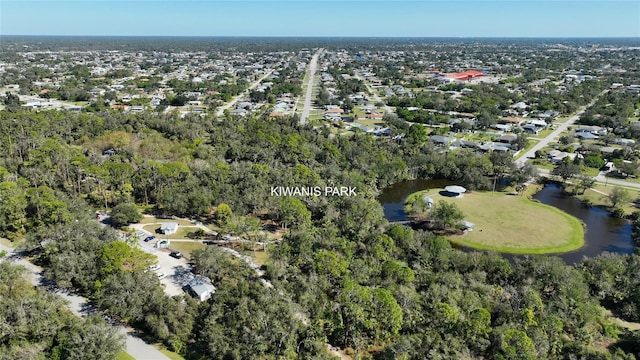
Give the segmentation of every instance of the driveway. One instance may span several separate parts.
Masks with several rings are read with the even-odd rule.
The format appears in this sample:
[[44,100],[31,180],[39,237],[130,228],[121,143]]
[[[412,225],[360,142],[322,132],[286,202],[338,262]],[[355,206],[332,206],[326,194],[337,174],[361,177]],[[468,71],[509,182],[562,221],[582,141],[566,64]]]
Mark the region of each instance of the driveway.
[[[158,249],[155,246],[159,238],[148,242],[143,241],[147,236],[154,235],[138,227],[131,226],[137,228],[135,236],[138,242],[139,248],[145,252],[156,256],[158,260],[159,269],[155,271],[158,274],[163,273],[168,276],[160,280],[165,292],[169,296],[174,296],[183,294],[183,288],[193,277],[190,267],[184,258],[178,259],[169,256],[169,251],[165,249]],[[139,226],[144,224],[135,224]]]

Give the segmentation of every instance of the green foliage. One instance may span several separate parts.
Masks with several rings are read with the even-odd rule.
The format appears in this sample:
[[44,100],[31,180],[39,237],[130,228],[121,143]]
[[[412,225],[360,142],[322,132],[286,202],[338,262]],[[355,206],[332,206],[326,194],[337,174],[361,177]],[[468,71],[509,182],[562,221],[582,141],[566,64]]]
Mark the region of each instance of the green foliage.
[[615,208],[621,203],[628,202],[631,198],[631,196],[627,190],[623,188],[619,187],[614,187],[611,192],[608,196],[608,199],[611,204],[612,207]]
[[53,359],[114,359],[116,355],[124,346],[124,336],[118,333],[116,329],[107,324],[100,317],[90,317],[84,320],[74,315],[66,309],[62,298],[34,288],[23,276],[25,272],[24,268],[0,261],[0,291],[3,295],[0,299],[0,328],[4,329],[2,338],[0,338],[0,359],[38,359],[42,358]]
[[128,225],[132,223],[136,223],[142,220],[143,216],[138,210],[135,204],[127,203],[124,203],[117,205],[112,209],[110,213],[111,219],[112,224],[116,227],[120,227]]
[[460,222],[464,219],[464,215],[455,203],[442,200],[432,206],[430,214],[430,219],[433,221],[436,228],[444,230],[451,229],[456,229],[460,227]]
[[232,210],[228,204],[222,203],[217,206],[215,215],[219,225],[225,225],[229,220],[233,214]]
[[115,273],[122,271],[140,271],[145,270],[156,261],[155,256],[146,253],[136,247],[132,247],[125,243],[119,241],[115,241],[104,244],[101,249],[99,257],[100,261],[100,269],[101,275],[105,278]]

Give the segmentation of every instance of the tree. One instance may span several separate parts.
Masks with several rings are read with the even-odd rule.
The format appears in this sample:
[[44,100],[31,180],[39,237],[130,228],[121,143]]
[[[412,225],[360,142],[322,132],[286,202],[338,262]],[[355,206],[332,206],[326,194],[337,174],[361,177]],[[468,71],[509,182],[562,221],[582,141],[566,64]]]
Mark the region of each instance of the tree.
[[58,336],[56,340],[58,344],[52,351],[52,355],[51,359],[58,360],[66,359],[71,360],[81,360],[89,358],[99,360],[108,360],[115,359],[120,351],[124,348],[125,342],[125,338],[124,334],[120,334],[116,328],[106,323],[103,319],[98,316],[91,316],[81,322],[77,322],[66,332]]
[[571,144],[573,141],[573,140],[570,136],[564,135],[559,138],[559,143],[566,146],[567,145]]
[[526,134],[522,134],[518,134],[516,139],[515,142],[515,143],[517,150],[521,150],[526,148],[530,142]]
[[501,350],[505,357],[505,359],[513,359],[532,360],[537,359],[535,348],[532,340],[528,337],[526,333],[515,329],[508,329],[505,334],[501,343]]
[[227,223],[233,214],[232,210],[229,205],[225,203],[222,203],[218,205],[218,206],[215,213],[216,219],[219,225],[223,226]]
[[585,191],[593,187],[596,181],[595,178],[590,177],[585,175],[580,175],[578,177],[577,176],[578,182],[576,186],[577,189],[580,189],[580,193],[584,195]]
[[616,168],[621,172],[627,176],[632,176],[636,174],[638,169],[638,163],[634,161],[635,162],[631,162],[623,161],[616,164]]
[[455,203],[454,203],[441,200],[432,207],[431,213],[430,217],[434,224],[437,229],[445,230],[453,228],[460,228],[460,222],[464,219],[464,215]]
[[574,177],[580,173],[580,167],[572,162],[566,161],[562,161],[552,170],[551,174],[553,175],[560,176],[565,183],[569,179]]
[[279,217],[282,224],[285,229],[289,224],[295,225],[299,225],[306,224],[310,223],[311,215],[310,211],[307,208],[304,203],[298,199],[289,197],[286,197],[281,200],[279,211]]
[[114,207],[110,213],[111,219],[113,226],[118,227],[126,226],[132,223],[136,223],[142,220],[143,218],[142,214],[140,214],[135,205],[131,203],[123,203]]
[[490,126],[497,123],[497,119],[493,116],[487,112],[482,111],[477,117],[477,122],[480,127],[485,129],[490,128]]
[[615,187],[608,196],[609,202],[610,202],[612,207],[615,208],[621,203],[623,203],[628,202],[631,198],[630,194],[629,193],[626,189],[619,187]]
[[409,139],[411,139],[414,143],[419,144],[424,144],[427,138],[427,132],[424,126],[420,124],[413,124],[407,131],[407,135]]

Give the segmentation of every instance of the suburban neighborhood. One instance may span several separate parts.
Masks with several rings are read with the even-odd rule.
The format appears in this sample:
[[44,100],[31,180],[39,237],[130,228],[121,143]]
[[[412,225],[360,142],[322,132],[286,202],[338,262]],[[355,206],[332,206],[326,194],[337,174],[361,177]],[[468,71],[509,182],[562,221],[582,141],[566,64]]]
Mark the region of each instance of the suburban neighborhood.
[[3,36],[0,54],[0,290],[2,296],[0,359],[79,358],[116,359],[632,359],[640,356],[640,242],[640,44],[636,38],[517,39],[381,38],[35,37]]

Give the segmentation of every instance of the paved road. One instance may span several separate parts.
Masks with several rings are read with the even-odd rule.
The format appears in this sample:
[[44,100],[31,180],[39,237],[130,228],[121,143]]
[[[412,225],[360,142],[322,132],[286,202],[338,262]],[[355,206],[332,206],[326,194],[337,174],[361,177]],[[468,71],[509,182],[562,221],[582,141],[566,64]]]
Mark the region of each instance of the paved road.
[[588,104],[580,108],[580,110],[575,114],[563,123],[559,123],[558,127],[551,133],[542,139],[529,150],[524,154],[517,160],[515,162],[518,166],[522,166],[530,158],[535,158],[535,152],[545,147],[550,143],[557,140],[561,133],[568,129],[569,126],[573,125],[588,108],[594,105],[597,100],[609,90],[605,90],[598,95]]
[[[191,268],[185,259],[176,259],[170,256],[168,251],[155,248],[155,243],[159,240],[155,240],[148,242],[144,242],[143,239],[150,235],[154,235],[143,229],[143,227],[150,224],[133,224],[129,226],[136,230],[136,234],[139,246],[142,250],[150,254],[156,255],[158,259],[158,264],[161,268],[155,272],[160,273],[164,273],[168,276],[160,280],[164,287],[165,293],[169,296],[179,295],[183,293],[182,289],[194,276],[191,272]],[[273,285],[267,280],[262,278],[264,274],[259,265],[249,256],[243,255],[235,250],[221,246],[220,249],[240,259],[248,265],[259,277],[264,286],[273,289]],[[193,227],[202,229],[206,232],[211,234],[216,235],[215,231],[209,229],[201,223],[194,223]],[[223,240],[222,242],[240,241],[251,242],[239,237],[230,237],[230,240]],[[195,240],[189,239],[170,240],[180,242],[192,242]],[[256,245],[265,245],[261,242]],[[157,238],[162,240],[162,235]],[[276,243],[274,241],[267,243]],[[180,219],[185,220],[190,221],[187,219]]]
[[[123,334],[126,338],[125,344],[127,353],[136,359],[141,360],[168,360],[168,358],[153,346],[146,343],[138,337],[128,331],[122,326],[112,323],[112,326],[116,327],[119,333]],[[93,314],[100,313],[100,311],[92,306],[86,298],[61,291],[51,286],[46,286],[47,290],[63,298],[68,301],[67,308],[78,316],[83,317]],[[41,286],[50,282],[44,278],[41,268],[22,258],[13,252],[0,260],[5,262],[7,259],[15,264],[22,265],[27,269],[26,278],[35,286]]]
[[[631,182],[620,179],[608,177],[605,177],[601,171],[598,176],[595,177],[595,179],[598,183],[602,183],[607,185],[618,186],[635,189],[640,190],[640,183]],[[539,173],[542,175],[551,175],[550,169],[538,168]]]
[[314,82],[315,78],[315,74],[317,70],[318,59],[324,49],[320,48],[313,56],[310,62],[309,67],[309,77],[306,90],[303,106],[302,112],[300,118],[300,124],[306,124],[308,118],[310,113],[311,107],[313,87]]
[[229,109],[233,106],[242,98],[248,95],[250,91],[257,87],[260,83],[274,72],[274,69],[270,70],[257,80],[252,83],[246,90],[234,97],[230,102],[223,105],[217,109],[216,113],[216,117],[222,116],[225,110]]
[[377,93],[375,89],[373,89],[368,81],[357,71],[355,71],[355,77],[363,82],[371,94],[371,98],[373,99],[374,103],[383,103],[384,105],[383,107],[386,113],[390,114],[393,113],[393,109],[389,106],[387,105],[385,101],[384,102]]

